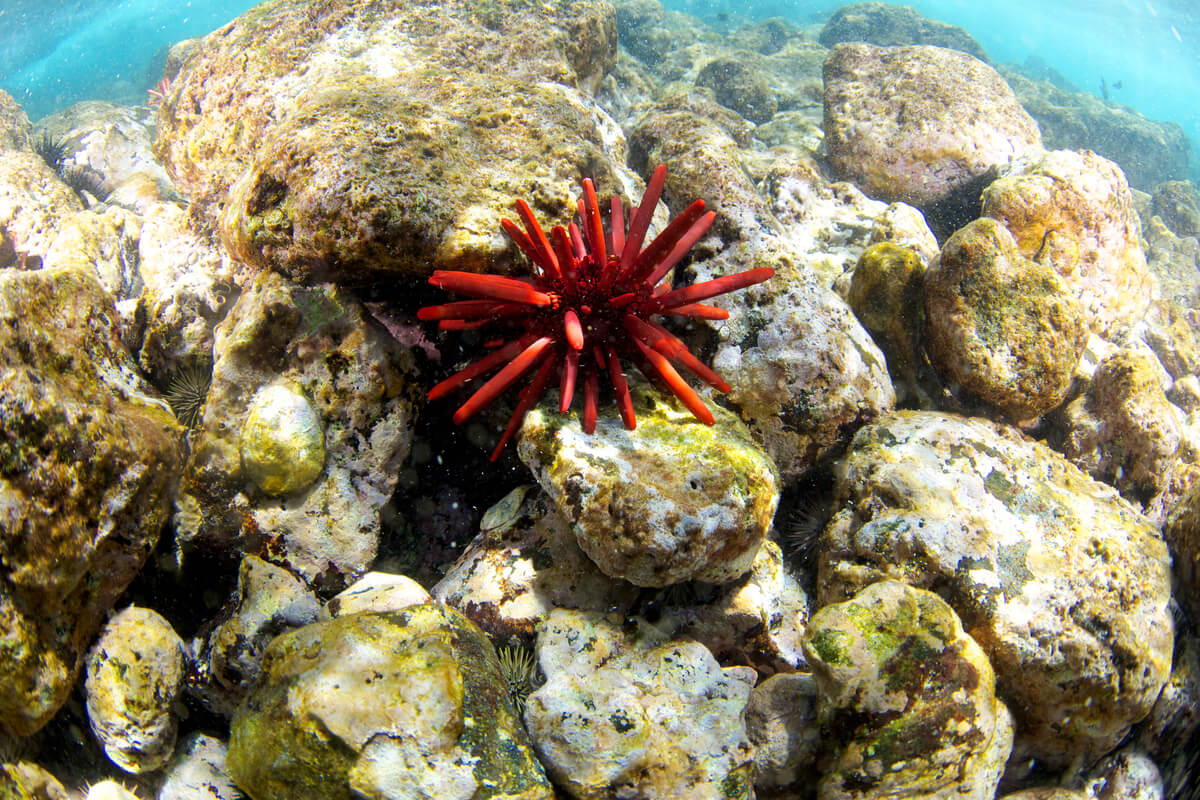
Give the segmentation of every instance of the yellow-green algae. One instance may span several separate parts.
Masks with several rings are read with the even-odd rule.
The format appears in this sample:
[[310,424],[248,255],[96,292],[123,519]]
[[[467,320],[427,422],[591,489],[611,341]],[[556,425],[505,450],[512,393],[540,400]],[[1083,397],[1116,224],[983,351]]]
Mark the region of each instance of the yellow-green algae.
[[[395,758],[391,750],[418,761],[426,770],[435,761],[422,759],[446,755],[446,769],[475,786],[454,797],[548,800],[554,795],[532,751],[509,695],[491,642],[470,620],[448,607],[431,602],[390,613],[361,613],[315,623],[277,637],[267,648],[263,662],[264,679],[233,717],[227,763],[229,774],[255,800],[320,797],[334,800],[393,797],[401,786],[373,782]],[[418,726],[426,739],[416,743],[411,736]],[[407,774],[391,772],[392,780],[409,781]]]

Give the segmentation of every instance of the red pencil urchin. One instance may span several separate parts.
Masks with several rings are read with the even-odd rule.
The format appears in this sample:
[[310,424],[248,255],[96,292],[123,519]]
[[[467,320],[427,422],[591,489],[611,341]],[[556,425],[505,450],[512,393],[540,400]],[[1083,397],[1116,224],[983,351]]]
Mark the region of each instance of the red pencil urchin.
[[548,238],[523,199],[514,203],[525,230],[509,219],[501,220],[505,231],[534,264],[538,273],[530,280],[456,271],[434,271],[431,285],[475,298],[419,309],[418,319],[438,322],[441,330],[462,330],[496,324],[514,331],[497,342],[495,351],[433,387],[428,396],[431,401],[498,369],[453,415],[459,425],[489,404],[529,371],[537,368],[530,383],[521,391],[511,419],[490,459],[495,460],[554,377],[558,376],[561,413],[570,409],[577,384],[582,380],[584,403],[582,425],[587,434],[595,430],[601,374],[611,382],[622,420],[630,431],[637,425],[621,359],[631,360],[650,380],[663,383],[699,421],[713,425],[713,415],[671,363],[681,365],[718,390],[726,393],[730,387],[687,349],[684,343],[650,318],[663,315],[719,320],[728,318],[728,312],[700,301],[763,282],[775,273],[771,268],[753,269],[673,290],[665,278],[672,268],[707,231],[715,216],[699,199],[676,217],[646,248],[642,245],[666,178],[665,166],[656,168],[627,228],[620,197],[611,200],[611,235],[606,238],[592,179],[584,179],[578,205],[580,225],[555,226]]

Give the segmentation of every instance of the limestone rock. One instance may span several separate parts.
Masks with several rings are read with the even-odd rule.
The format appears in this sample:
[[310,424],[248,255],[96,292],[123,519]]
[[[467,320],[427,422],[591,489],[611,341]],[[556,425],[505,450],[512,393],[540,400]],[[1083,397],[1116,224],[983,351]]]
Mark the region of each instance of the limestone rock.
[[1170,671],[1173,632],[1170,611],[1170,559],[1156,526],[1107,486],[1096,482],[1045,445],[1028,440],[1014,430],[980,420],[923,412],[898,412],[858,431],[837,475],[837,512],[825,530],[818,588],[821,605],[849,597],[876,580],[890,576],[920,588],[938,588],[991,659],[1001,692],[1018,718],[1017,752],[1062,766],[1074,756],[1098,756],[1111,750],[1150,710]]
[[834,731],[832,766],[821,779],[817,793],[819,799],[908,797],[913,798],[959,797],[991,800],[1012,747],[1013,720],[996,696],[996,678],[985,654],[971,636],[967,635],[952,608],[936,595],[895,581],[881,581],[865,588],[849,601],[824,606],[813,618],[804,644],[819,689],[818,706],[822,729]]
[[0,267],[39,268],[56,235],[63,218],[83,208],[80,199],[38,155],[28,151],[0,150],[0,249]]
[[772,676],[755,686],[746,708],[745,717],[748,736],[755,747],[756,787],[760,793],[773,797],[785,787],[794,786],[808,788],[819,781],[818,760],[824,740],[818,718],[818,692],[812,675],[808,673],[781,673]]
[[1022,158],[1006,170],[1006,174],[989,185],[982,196],[982,215],[998,220],[1012,233],[1021,256],[1054,266],[1083,304],[1090,328],[1102,336],[1117,324],[1139,319],[1154,295],[1141,244],[1141,226],[1125,176],[1116,164],[1091,152],[1055,151]]
[[172,707],[182,687],[186,664],[184,643],[163,616],[150,609],[129,606],[111,618],[88,656],[86,688],[88,718],[93,732],[102,744],[109,759],[124,771],[135,774],[158,769],[166,764],[172,755],[176,739],[177,721]]
[[1051,267],[1021,256],[1010,233],[994,219],[981,218],[960,229],[944,244],[940,258],[931,262],[924,284],[926,346],[931,360],[943,377],[1000,410],[1015,422],[1035,418],[1059,405],[1066,396],[1087,338],[1087,320],[1068,283]]
[[574,531],[581,548],[604,573],[643,586],[664,586],[692,579],[721,584],[748,572],[773,518],[779,499],[779,478],[773,464],[754,443],[744,425],[733,415],[717,406],[712,409],[717,422],[711,427],[699,422],[678,403],[640,382],[632,386],[638,428],[628,431],[616,415],[602,416],[593,434],[585,434],[577,417],[565,417],[543,405],[526,415],[518,451]]
[[722,669],[702,645],[687,641],[667,641],[647,628],[634,638],[622,633],[619,624],[597,613],[557,610],[538,629],[538,660],[547,682],[527,698],[525,721],[534,745],[549,773],[577,800],[590,800],[618,796],[635,796],[652,800],[686,797],[696,800],[742,799],[752,798],[753,751],[741,719],[753,682],[753,671],[738,667]]
[[388,614],[360,613],[315,623],[275,638],[268,647],[263,663],[264,679],[234,717],[226,762],[230,775],[251,796],[284,800],[317,797],[334,799],[411,797],[444,800],[484,800],[488,798],[551,799],[553,792],[532,752],[503,682],[494,650],[482,632],[461,614],[438,604],[427,604]]
[[94,276],[62,268],[31,271],[0,270],[0,418],[5,419],[0,444],[0,505],[9,510],[0,522],[0,558],[3,586],[0,601],[0,727],[27,736],[44,724],[67,698],[84,655],[111,608],[152,551],[168,515],[170,489],[180,474],[180,427],[140,377],[117,335],[113,303]]
[[978,186],[980,180],[1015,158],[1041,151],[1041,140],[1036,124],[1017,102],[1003,78],[984,62],[959,51],[930,46],[878,47],[866,44],[837,44],[824,66],[826,146],[837,176],[853,182],[874,198],[927,207]]

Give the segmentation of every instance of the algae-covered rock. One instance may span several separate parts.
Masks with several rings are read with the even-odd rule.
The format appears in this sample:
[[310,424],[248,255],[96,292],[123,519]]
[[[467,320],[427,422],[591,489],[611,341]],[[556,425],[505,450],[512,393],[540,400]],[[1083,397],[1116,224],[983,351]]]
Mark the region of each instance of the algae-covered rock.
[[244,797],[227,773],[225,765],[227,745],[219,739],[200,733],[194,733],[180,742],[171,761],[163,770],[163,781],[155,800],[240,800]]
[[439,268],[493,268],[516,255],[498,225],[516,197],[526,197],[536,209],[564,219],[572,214],[580,169],[596,178],[602,197],[625,187],[620,131],[588,97],[616,60],[616,25],[612,7],[594,0],[518,3],[443,0],[432,6],[358,1],[322,4],[299,0],[270,0],[205,38],[186,61],[159,111],[157,153],[196,213],[218,228],[229,250],[245,263],[275,268],[295,279],[358,282],[401,273],[420,278]]
[[772,521],[779,497],[779,478],[773,464],[755,444],[741,421],[720,407],[711,407],[717,423],[711,427],[698,422],[681,405],[639,383],[633,387],[638,428],[628,431],[616,415],[601,416],[594,434],[584,434],[578,418],[560,415],[543,405],[526,416],[518,452],[573,528],[582,550],[607,574],[644,586],[663,586],[693,579],[722,584],[743,575],[750,567]]
[[940,258],[933,260],[924,280],[925,328],[929,356],[944,378],[999,409],[1015,421],[1038,417],[1064,400],[1087,338],[1087,319],[1069,286],[1053,268],[1021,256],[1011,234],[996,220],[981,218],[960,229],[944,244]]
[[893,381],[902,380],[909,392],[919,392],[918,374],[925,361],[921,343],[924,324],[924,293],[925,259],[913,248],[887,242],[880,242],[869,247],[863,253],[854,269],[846,298],[858,319],[884,353]]
[[1021,255],[1054,267],[1081,301],[1090,329],[1102,335],[1117,325],[1138,319],[1153,299],[1152,284],[1141,245],[1141,226],[1125,176],[1117,165],[1093,152],[1057,151],[1031,156],[1014,163],[1004,176],[990,184],[982,194],[982,215],[999,220],[1011,232]]
[[169,491],[180,473],[180,429],[168,409],[141,380],[118,336],[114,304],[93,275],[62,268],[31,271],[0,270],[0,503],[7,511],[0,520],[0,693],[0,727],[27,736],[43,725],[67,698],[84,655],[117,597],[123,592],[154,547],[169,512]]
[[408,454],[416,412],[422,402],[413,353],[396,342],[349,292],[329,284],[301,288],[276,273],[262,273],[246,286],[215,332],[212,375],[201,426],[194,433],[190,457],[177,501],[176,530],[184,545],[257,548],[262,537],[274,537],[284,564],[308,581],[339,589],[366,571],[375,556],[381,527],[380,514],[396,485],[400,464]]
[[158,769],[166,764],[173,754],[177,725],[173,705],[182,686],[186,662],[184,643],[166,620],[152,609],[129,606],[111,618],[88,657],[86,688],[88,717],[93,731],[111,761],[123,770],[135,774]]
[[836,513],[824,531],[818,590],[820,605],[850,597],[872,582],[888,577],[942,593],[990,658],[1001,691],[1018,719],[1017,752],[1056,765],[1108,752],[1149,712],[1170,671],[1173,631],[1170,610],[1170,558],[1156,526],[1109,487],[1093,480],[1055,451],[1008,428],[981,420],[925,412],[898,412],[858,431],[839,469],[836,487]]
[[720,104],[737,112],[751,122],[758,124],[768,122],[778,110],[778,101],[765,75],[754,68],[751,54],[735,52],[711,61],[702,68],[696,78],[696,85],[711,88]]
[[747,737],[742,717],[754,681],[753,671],[741,666],[722,669],[705,647],[693,641],[668,640],[647,625],[636,634],[623,633],[619,621],[594,612],[556,610],[538,629],[538,660],[547,682],[527,698],[525,720],[532,740],[548,770],[573,798],[588,800],[628,796],[656,800],[746,800],[752,796],[753,749]]
[[532,752],[502,678],[494,650],[482,632],[461,614],[438,604],[427,604],[388,614],[360,613],[316,623],[278,637],[268,646],[263,664],[264,679],[233,718],[226,764],[231,777],[255,800],[383,798],[405,797],[444,800],[549,800],[554,794]]
[[771,676],[754,687],[745,711],[747,733],[755,748],[755,785],[761,794],[790,798],[794,795],[782,790],[791,786],[795,797],[811,796],[803,792],[819,781],[818,761],[823,741],[817,710],[818,691],[811,673],[780,673]]
[[988,61],[984,48],[963,28],[927,18],[911,7],[894,5],[882,2],[856,2],[839,7],[825,23],[819,35],[819,42],[827,47],[846,42],[864,42],[879,46],[930,45],[957,50],[968,54],[982,61]]
[[8,800],[67,800],[71,797],[58,779],[37,764],[30,762],[0,763],[0,796]]
[[20,150],[2,150],[0,154],[0,225],[5,241],[0,254],[6,257],[0,262],[0,267],[38,268],[58,232],[58,226],[64,218],[84,208],[78,197],[40,157],[32,152]]
[[12,149],[16,150],[29,149],[32,143],[30,138],[31,126],[27,115],[23,109],[8,92],[0,90],[0,149]]
[[832,768],[823,776],[818,789],[819,800],[892,797],[925,798],[957,797],[991,800],[1012,746],[1012,718],[995,696],[995,676],[987,658],[975,640],[966,634],[952,608],[937,595],[890,580],[870,585],[851,600],[823,607],[813,618],[804,645],[820,691],[818,705],[822,729],[834,732]]

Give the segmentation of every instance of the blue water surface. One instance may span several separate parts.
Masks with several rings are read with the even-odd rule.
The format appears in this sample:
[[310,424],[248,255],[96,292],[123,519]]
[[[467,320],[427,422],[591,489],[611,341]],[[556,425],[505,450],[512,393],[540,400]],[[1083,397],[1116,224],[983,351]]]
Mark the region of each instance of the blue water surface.
[[[981,43],[994,61],[1024,63],[1032,56],[1059,72],[1081,89],[1100,95],[1103,79],[1113,100],[1132,106],[1153,119],[1172,120],[1182,125],[1192,144],[1192,172],[1197,176],[1197,144],[1200,140],[1200,7],[1196,0],[912,0],[909,4],[928,17],[962,26]],[[158,82],[166,48],[175,41],[209,32],[255,4],[246,0],[123,0],[0,0],[0,87],[11,93],[34,120],[83,99],[105,99],[131,103],[144,102],[146,89]],[[821,0],[666,0],[665,6],[711,20],[735,21],[781,15],[805,26],[818,22],[843,3]]]

